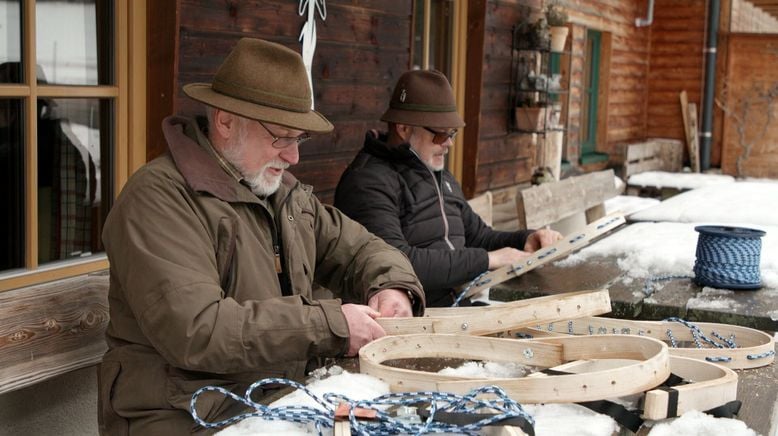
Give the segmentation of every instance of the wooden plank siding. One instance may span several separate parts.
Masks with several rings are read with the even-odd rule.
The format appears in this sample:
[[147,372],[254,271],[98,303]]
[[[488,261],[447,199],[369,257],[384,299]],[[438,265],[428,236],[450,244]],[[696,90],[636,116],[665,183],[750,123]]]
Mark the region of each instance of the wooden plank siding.
[[531,135],[524,135],[510,131],[510,118],[513,114],[510,99],[512,30],[514,25],[529,16],[535,16],[539,13],[540,1],[534,0],[491,0],[486,2],[486,14],[484,27],[483,64],[480,69],[482,80],[480,98],[480,120],[477,155],[475,166],[475,187],[465,186],[465,192],[470,194],[508,187],[529,181],[535,161],[536,147]]
[[[379,119],[385,109],[395,82],[409,66],[412,0],[386,2],[375,0],[329,0],[327,4],[327,18],[324,22],[317,17],[317,46],[313,66],[314,97],[317,109],[336,125],[333,133],[316,137],[301,148],[301,161],[291,172],[304,183],[313,185],[316,193],[324,202],[331,203],[340,175],[362,145],[365,132],[372,128],[385,128]],[[298,3],[279,0],[242,2],[215,0],[180,0],[180,38],[175,111],[188,115],[202,114],[201,106],[181,93],[182,85],[192,82],[209,82],[226,55],[241,37],[255,37],[277,42],[300,52],[299,33],[305,19],[297,14]]]
[[[701,107],[704,81],[704,53],[706,17],[706,2],[702,0],[658,0],[655,5],[654,22],[651,27],[651,51],[648,81],[646,137],[658,137],[678,139],[686,142],[679,100],[680,91],[686,90],[689,102]],[[689,162],[687,147],[684,147],[684,161]]]
[[774,139],[778,137],[778,123],[775,122],[778,111],[778,35],[762,34],[729,34],[728,67],[726,79],[726,97],[722,102],[725,109],[723,136],[723,147],[721,168],[724,173],[742,177],[778,178],[778,145]]

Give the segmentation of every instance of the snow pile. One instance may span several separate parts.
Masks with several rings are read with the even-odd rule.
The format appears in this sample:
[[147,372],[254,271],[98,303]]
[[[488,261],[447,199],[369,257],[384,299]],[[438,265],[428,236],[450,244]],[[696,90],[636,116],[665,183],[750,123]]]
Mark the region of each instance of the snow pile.
[[647,171],[630,176],[628,180],[628,185],[633,186],[664,188],[673,188],[681,190],[697,189],[708,186],[719,185],[726,183],[735,183],[734,177],[726,175],[695,173],[679,173],[660,171]]

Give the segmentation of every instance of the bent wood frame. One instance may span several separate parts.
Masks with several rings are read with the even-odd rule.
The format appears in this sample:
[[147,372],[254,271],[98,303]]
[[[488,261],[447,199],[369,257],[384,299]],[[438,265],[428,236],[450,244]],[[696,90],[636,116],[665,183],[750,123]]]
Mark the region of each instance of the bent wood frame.
[[[670,413],[670,391],[663,389],[653,389],[644,393],[642,400],[642,419],[657,420],[680,416],[691,410],[705,411],[715,408],[736,400],[738,376],[733,370],[713,363],[685,357],[670,355],[670,366],[672,373],[691,383],[672,387],[677,393],[677,403],[674,413]],[[605,360],[587,360],[574,362],[554,368],[554,370],[578,373],[587,373],[596,370],[605,370],[631,363],[633,361]]]
[[[550,338],[539,340],[518,340],[462,335],[439,335],[418,334],[414,335],[387,336],[369,343],[360,350],[360,371],[379,378],[388,383],[393,391],[441,391],[462,394],[483,385],[496,385],[502,388],[516,401],[528,403],[559,403],[593,401],[639,393],[659,385],[670,375],[669,353],[666,344],[653,338],[622,336],[575,336]],[[491,379],[481,378],[476,379],[391,367],[383,364],[387,359],[446,357],[516,363],[546,368],[554,367],[572,361],[590,359],[628,359],[636,362],[615,368],[576,374],[555,375],[551,376]]]
[[378,318],[377,321],[389,335],[421,333],[462,333],[474,335],[483,335],[501,332],[506,330],[565,319],[584,317],[611,312],[611,305],[608,290],[597,290],[595,291],[581,291],[516,301],[498,305],[471,307],[439,308],[427,309],[425,317]]
[[775,360],[775,345],[774,338],[765,332],[745,327],[726,324],[701,322],[693,324],[709,336],[713,331],[726,338],[733,336],[738,348],[697,348],[689,328],[677,322],[667,321],[642,321],[595,317],[585,317],[580,319],[550,323],[543,327],[532,327],[510,334],[521,333],[546,337],[564,334],[584,335],[609,333],[646,336],[665,341],[669,339],[667,333],[669,329],[680,345],[689,344],[689,346],[670,347],[670,354],[711,362],[734,369],[749,369],[768,365]]
[[543,265],[566,255],[585,246],[595,238],[622,225],[626,222],[623,214],[611,214],[593,222],[580,231],[574,232],[553,244],[537,251],[530,256],[517,263],[494,270],[475,280],[470,285],[463,297],[470,297],[490,287],[504,282],[510,279],[518,277]]

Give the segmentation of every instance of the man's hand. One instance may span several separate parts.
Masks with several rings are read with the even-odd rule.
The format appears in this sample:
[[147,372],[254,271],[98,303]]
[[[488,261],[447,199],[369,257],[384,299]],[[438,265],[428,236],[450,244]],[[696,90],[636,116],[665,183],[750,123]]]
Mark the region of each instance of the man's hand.
[[385,336],[386,334],[384,330],[374,319],[380,316],[380,313],[367,306],[354,304],[343,304],[341,309],[346,319],[349,331],[349,348],[346,356],[356,356],[361,347],[375,339]]
[[542,248],[551,245],[564,237],[559,232],[549,229],[540,229],[529,235],[525,243],[524,250],[527,252],[532,253]]
[[373,309],[379,312],[381,317],[412,317],[413,315],[411,303],[407,292],[402,290],[388,288],[380,291],[372,296],[368,301],[368,306]]
[[489,262],[488,269],[491,270],[497,269],[507,265],[511,265],[520,261],[530,256],[529,253],[510,247],[507,247],[489,252],[488,255]]

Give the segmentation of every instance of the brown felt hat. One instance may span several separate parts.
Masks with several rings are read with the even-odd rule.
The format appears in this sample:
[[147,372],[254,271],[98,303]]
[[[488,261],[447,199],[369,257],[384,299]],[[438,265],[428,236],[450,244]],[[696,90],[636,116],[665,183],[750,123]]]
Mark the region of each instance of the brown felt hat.
[[226,58],[214,76],[212,84],[204,83],[194,83],[183,86],[183,90],[189,97],[206,104],[247,118],[271,123],[308,132],[323,133],[333,131],[333,126],[323,115],[311,109],[312,103],[311,91],[305,67],[300,55],[292,50],[278,44],[258,39],[242,38]]
[[404,73],[399,79],[392,95],[389,108],[382,117],[381,121],[417,126],[436,128],[459,128],[466,125],[457,111],[456,104],[452,89],[446,77],[441,72],[434,70],[415,70]]

